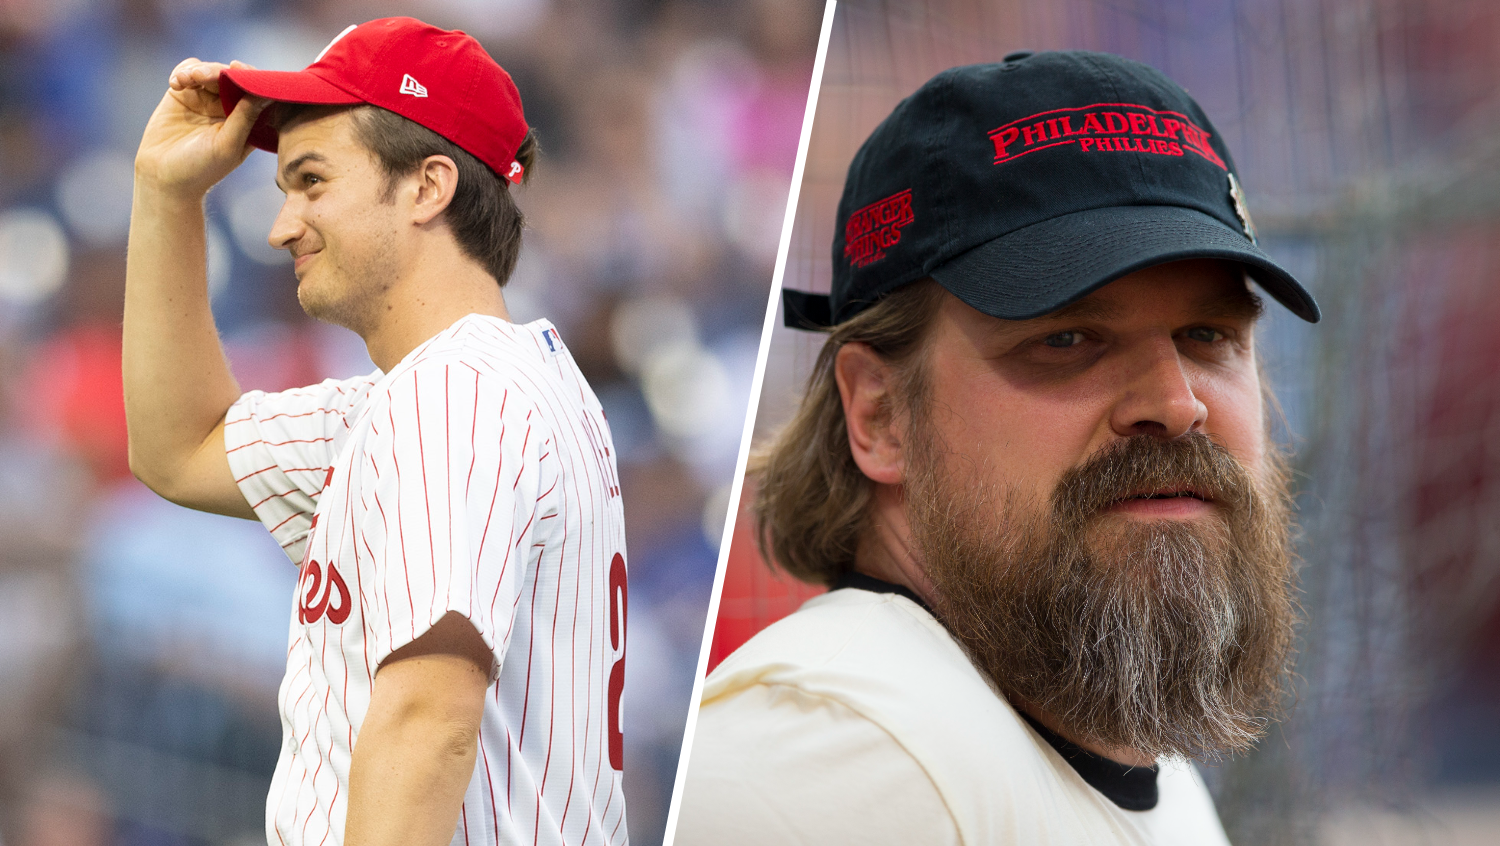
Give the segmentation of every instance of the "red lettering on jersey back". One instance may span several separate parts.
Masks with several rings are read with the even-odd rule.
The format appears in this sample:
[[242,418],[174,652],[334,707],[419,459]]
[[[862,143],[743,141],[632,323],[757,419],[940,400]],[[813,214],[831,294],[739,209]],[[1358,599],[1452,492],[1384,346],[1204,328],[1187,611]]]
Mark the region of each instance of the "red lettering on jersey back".
[[586,416],[583,420],[583,428],[593,450],[604,484],[607,497],[612,498],[619,496],[619,489],[618,480],[613,464],[610,459],[609,449],[603,432],[598,430],[592,418]]

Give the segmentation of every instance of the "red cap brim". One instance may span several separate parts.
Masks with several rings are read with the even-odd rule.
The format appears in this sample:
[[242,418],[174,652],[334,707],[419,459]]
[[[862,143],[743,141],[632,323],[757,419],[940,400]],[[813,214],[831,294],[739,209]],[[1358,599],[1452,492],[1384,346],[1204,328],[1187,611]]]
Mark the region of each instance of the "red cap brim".
[[[238,68],[221,71],[219,82],[221,103],[227,116],[244,96],[249,95],[280,102],[335,105],[355,104],[365,102],[362,98],[349,93],[309,71],[275,71]],[[277,149],[278,131],[271,125],[272,111],[268,109],[261,114],[249,135],[249,142],[255,147],[274,153]]]

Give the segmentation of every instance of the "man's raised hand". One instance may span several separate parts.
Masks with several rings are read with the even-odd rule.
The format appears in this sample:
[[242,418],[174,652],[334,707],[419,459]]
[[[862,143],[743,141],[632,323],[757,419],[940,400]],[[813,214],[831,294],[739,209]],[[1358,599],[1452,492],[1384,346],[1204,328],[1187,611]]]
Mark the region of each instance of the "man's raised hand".
[[247,96],[238,103],[232,113],[226,117],[219,99],[219,73],[227,68],[249,68],[244,63],[234,62],[229,65],[187,58],[172,71],[168,89],[147,124],[135,162],[137,179],[163,191],[187,197],[200,197],[244,160],[251,149],[247,141],[250,130],[269,101]]

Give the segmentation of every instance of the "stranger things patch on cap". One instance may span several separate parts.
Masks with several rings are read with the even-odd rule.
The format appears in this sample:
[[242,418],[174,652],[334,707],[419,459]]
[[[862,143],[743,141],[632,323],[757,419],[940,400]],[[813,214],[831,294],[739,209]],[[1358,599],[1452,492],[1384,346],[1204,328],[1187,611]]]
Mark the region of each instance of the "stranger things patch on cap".
[[784,290],[785,324],[795,328],[825,328],[845,321],[896,288],[930,276],[973,308],[1002,319],[1028,319],[1048,314],[1129,273],[1165,262],[1199,258],[1239,261],[1264,290],[1304,320],[1318,322],[1321,312],[1309,292],[1261,250],[1229,152],[1201,108],[1180,87],[1149,66],[1107,54],[1070,51],[1014,54],[1001,63],[956,67],[938,74],[900,104],[868,137],[850,166],[838,212],[830,295]]
[[[349,27],[333,40],[307,69],[294,72],[233,68],[220,73],[220,98],[227,115],[245,94],[283,102],[331,105],[370,104],[393,111],[443,136],[480,160],[498,175],[519,184],[525,170],[515,157],[528,131],[518,92],[509,74],[494,61],[474,38],[460,31],[446,31],[409,17],[392,17]],[[268,109],[251,129],[250,143],[273,153],[277,148],[277,135]]]

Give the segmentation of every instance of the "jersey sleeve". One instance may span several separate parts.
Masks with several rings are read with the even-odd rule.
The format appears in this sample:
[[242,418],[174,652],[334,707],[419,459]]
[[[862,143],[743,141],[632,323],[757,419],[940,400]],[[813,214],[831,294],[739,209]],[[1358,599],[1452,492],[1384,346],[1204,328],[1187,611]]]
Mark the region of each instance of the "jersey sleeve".
[[327,380],[317,385],[275,393],[252,391],[241,396],[226,413],[224,431],[226,453],[235,481],[255,513],[294,563],[301,561],[314,510],[335,455],[336,438],[348,425],[346,418],[357,399],[374,383],[374,375],[345,380]]
[[768,843],[803,844],[845,843],[958,845],[962,842],[950,812],[927,773],[891,735],[844,704],[785,685],[759,683],[704,704],[700,709],[674,842],[683,846],[733,846]]
[[523,586],[537,521],[557,517],[538,507],[539,498],[557,482],[556,460],[548,450],[542,422],[530,400],[509,381],[461,363],[424,362],[393,381],[386,396],[372,405],[372,436],[367,442],[361,472],[369,482],[360,486],[367,498],[360,552],[371,560],[374,581],[361,584],[362,595],[372,606],[365,620],[375,665],[421,635],[451,610],[471,621],[492,653],[491,679],[497,678]]

